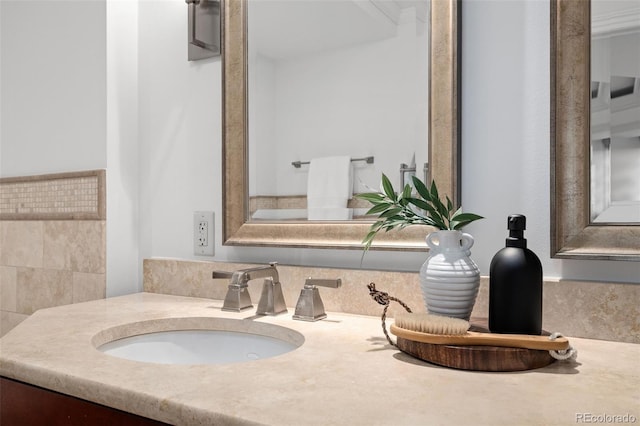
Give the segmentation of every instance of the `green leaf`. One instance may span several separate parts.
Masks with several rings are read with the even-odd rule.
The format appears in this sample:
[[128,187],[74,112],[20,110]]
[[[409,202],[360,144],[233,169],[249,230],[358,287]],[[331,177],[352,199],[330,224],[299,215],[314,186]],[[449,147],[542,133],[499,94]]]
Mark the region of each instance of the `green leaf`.
[[431,196],[426,186],[420,179],[415,176],[412,176],[413,183],[416,190],[421,197],[426,200],[429,201],[431,200]]
[[377,231],[370,231],[365,237],[362,242],[364,245],[363,255],[361,260],[361,262],[364,257],[364,255],[369,249],[377,233]]
[[442,219],[439,214],[433,206],[426,201],[420,199],[412,198],[411,200],[410,198],[410,203],[421,209],[425,211],[429,217],[434,218],[434,217],[439,218],[440,222]]
[[373,239],[375,237],[376,233],[372,231],[370,231],[361,242],[363,244],[365,244],[365,248],[368,245],[370,245],[370,243]]
[[445,230],[449,228],[447,226],[444,222],[444,220],[442,217],[438,216],[431,216],[431,217],[434,222],[435,226],[441,230]]
[[382,173],[382,183],[383,189],[387,197],[395,201],[396,199],[396,194],[392,185],[390,181],[386,175]]
[[389,208],[392,205],[389,203],[380,203],[375,205],[368,210],[366,214],[368,215],[377,214],[382,212]]
[[451,223],[454,225],[452,227],[454,230],[458,230],[471,223],[476,220],[483,219],[483,217],[472,213],[462,213],[453,216]]
[[406,184],[403,191],[402,196],[403,199],[407,199],[411,197],[412,193],[412,187],[408,184]]
[[428,217],[419,217],[411,221],[411,224],[415,224],[433,226],[439,228],[438,223],[432,219],[434,218]]
[[353,196],[357,198],[368,201],[372,203],[376,203],[385,199],[384,195],[380,193],[360,193]]
[[400,207],[396,207],[394,208],[393,208],[386,210],[379,215],[379,217],[388,218],[390,218],[397,215],[402,211],[402,208]]
[[434,202],[437,200],[439,203],[439,196],[435,180],[433,182],[432,180],[431,188],[430,192],[433,203]]
[[421,209],[427,211],[433,210],[433,207],[426,201],[422,199],[414,198],[408,198],[409,203],[412,204]]
[[[448,209],[440,199],[439,195],[435,181],[432,181],[431,189],[430,191],[432,199],[431,201],[433,205],[439,214],[440,216],[440,220],[444,222],[444,218],[449,218],[450,209]],[[441,229],[448,229],[446,227]]]
[[471,222],[476,220],[483,219],[484,217],[471,213],[458,213],[460,214],[456,214],[455,213],[451,220],[454,220],[458,222],[462,221],[466,221]]

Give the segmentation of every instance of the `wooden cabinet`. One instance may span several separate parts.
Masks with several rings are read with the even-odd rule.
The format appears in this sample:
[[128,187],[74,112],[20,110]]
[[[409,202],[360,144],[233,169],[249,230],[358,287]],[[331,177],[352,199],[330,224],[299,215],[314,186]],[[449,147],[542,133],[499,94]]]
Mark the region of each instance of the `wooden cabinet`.
[[0,377],[0,426],[55,426],[59,425],[72,426],[79,425],[86,426],[150,426],[167,425],[160,422],[108,407],[10,379]]

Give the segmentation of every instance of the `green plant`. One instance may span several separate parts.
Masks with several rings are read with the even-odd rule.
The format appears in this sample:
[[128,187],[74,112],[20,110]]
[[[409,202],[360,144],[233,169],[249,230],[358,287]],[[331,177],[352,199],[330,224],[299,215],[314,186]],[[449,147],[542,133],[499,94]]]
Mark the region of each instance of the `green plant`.
[[358,194],[356,197],[367,201],[374,205],[368,210],[367,215],[377,214],[378,219],[370,228],[368,233],[362,242],[365,246],[365,252],[369,249],[376,235],[382,230],[386,232],[395,229],[401,229],[411,225],[420,225],[433,226],[440,230],[458,230],[472,222],[484,218],[474,213],[463,213],[461,207],[455,210],[452,202],[447,195],[445,202],[441,201],[435,181],[433,181],[429,189],[419,178],[412,176],[413,184],[417,193],[414,194],[411,185],[407,184],[401,193],[396,193],[390,181],[386,175],[382,173],[382,191]]

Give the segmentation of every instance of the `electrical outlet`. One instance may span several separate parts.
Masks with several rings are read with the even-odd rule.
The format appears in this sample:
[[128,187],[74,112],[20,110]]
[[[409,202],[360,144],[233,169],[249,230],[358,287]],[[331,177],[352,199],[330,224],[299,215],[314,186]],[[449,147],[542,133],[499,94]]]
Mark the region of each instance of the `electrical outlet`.
[[199,247],[208,247],[208,222],[204,220],[200,220],[197,226],[196,245]]
[[193,236],[194,244],[194,254],[202,256],[214,256],[214,213],[205,211],[196,211],[193,216],[194,232]]

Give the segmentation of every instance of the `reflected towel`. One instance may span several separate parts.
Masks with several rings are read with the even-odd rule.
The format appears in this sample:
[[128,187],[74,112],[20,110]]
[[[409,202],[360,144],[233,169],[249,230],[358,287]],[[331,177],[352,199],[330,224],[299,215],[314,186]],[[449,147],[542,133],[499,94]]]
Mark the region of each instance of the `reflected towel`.
[[[346,209],[348,200],[352,197],[352,170],[350,156],[336,156],[311,159],[310,164],[307,189],[307,205],[309,212],[308,219],[313,220],[331,219],[336,220],[348,220],[351,216],[351,209]],[[318,209],[331,209],[331,211],[319,212]]]

